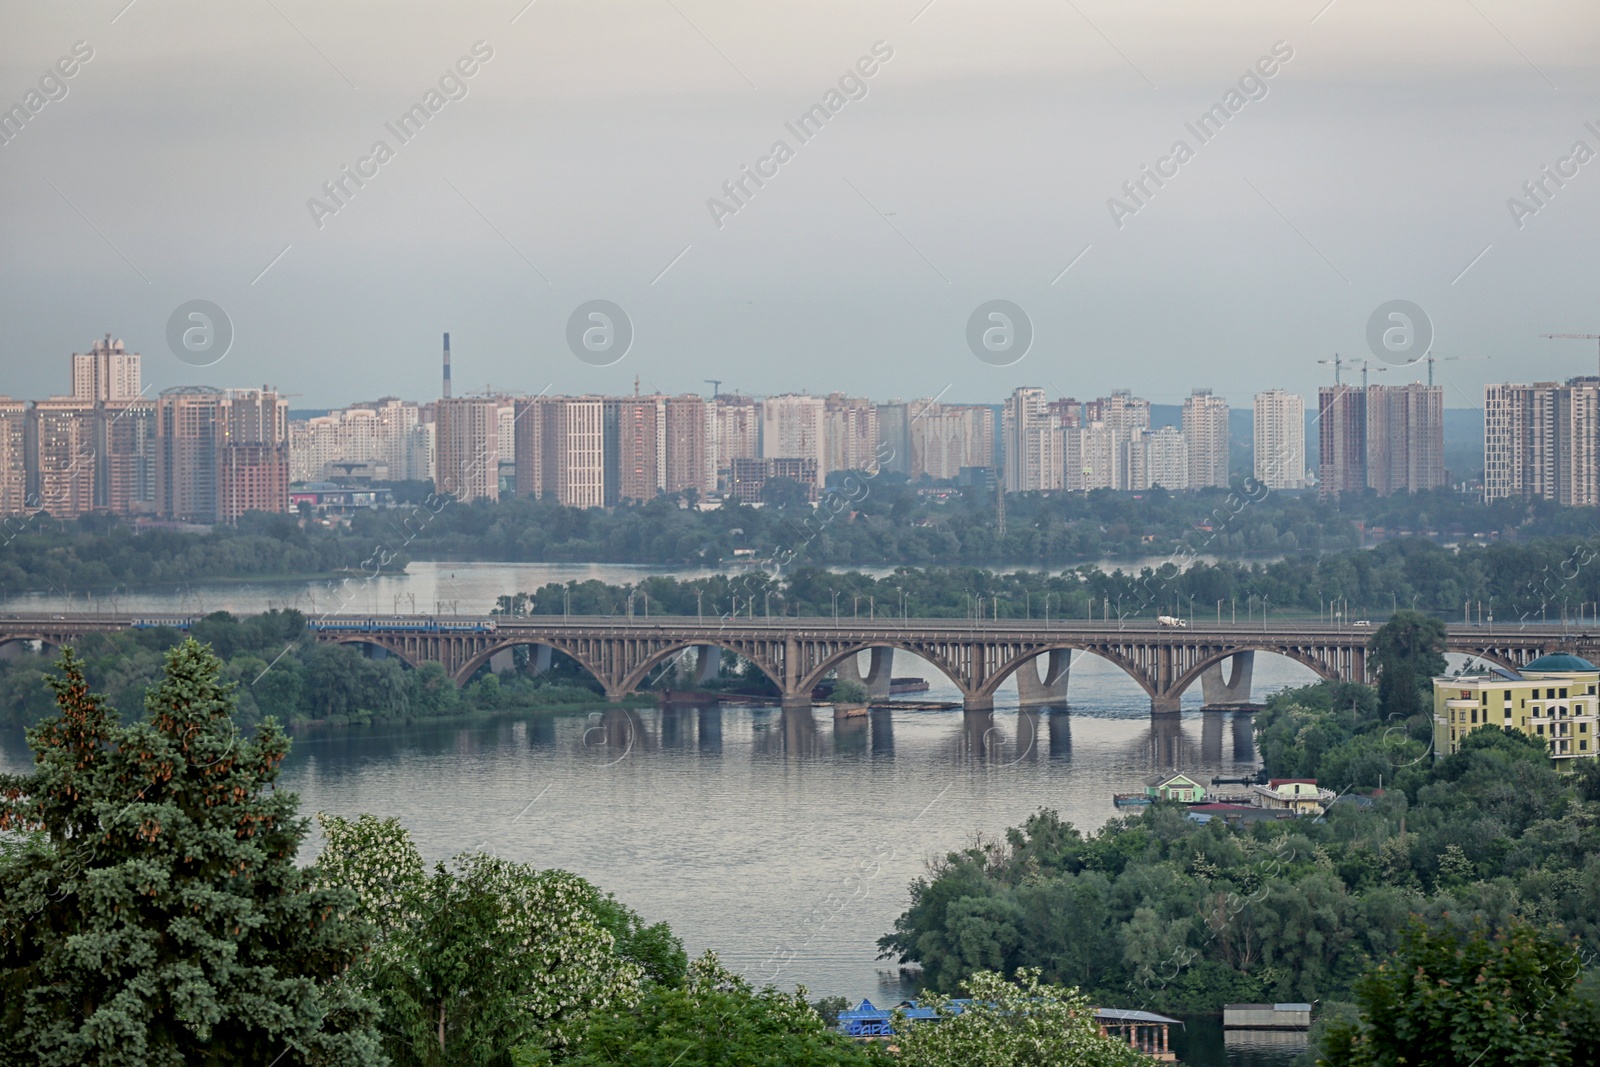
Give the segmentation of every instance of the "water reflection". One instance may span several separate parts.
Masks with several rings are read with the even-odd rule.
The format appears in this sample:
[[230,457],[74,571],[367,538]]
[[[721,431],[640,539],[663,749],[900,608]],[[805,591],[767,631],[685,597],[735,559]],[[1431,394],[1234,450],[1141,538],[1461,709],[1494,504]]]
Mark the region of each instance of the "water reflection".
[[1050,727],[1050,760],[1070,760],[1072,756],[1072,715],[1067,711],[1067,704],[1047,704],[1041,710],[1051,716],[1047,720]]
[[891,761],[894,757],[895,747],[893,711],[875,708],[870,711],[871,747],[872,756],[875,761]]
[[696,711],[698,730],[698,747],[703,754],[720,755],[722,751],[723,723],[721,704],[698,707]]
[[1207,711],[1203,713],[1201,756],[1203,761],[1217,761],[1221,760],[1223,724],[1223,712]]

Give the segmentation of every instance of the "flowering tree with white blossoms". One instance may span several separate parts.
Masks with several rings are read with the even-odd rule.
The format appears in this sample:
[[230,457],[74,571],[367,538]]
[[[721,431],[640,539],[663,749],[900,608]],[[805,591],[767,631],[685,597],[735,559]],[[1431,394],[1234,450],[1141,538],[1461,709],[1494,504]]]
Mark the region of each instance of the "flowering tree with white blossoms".
[[976,972],[963,983],[973,1001],[960,1007],[952,1005],[948,996],[930,994],[922,1002],[937,1011],[938,1021],[910,1024],[898,1017],[895,1025],[902,1067],[1134,1067],[1151,1062],[1123,1042],[1100,1035],[1094,1009],[1079,990],[1041,983],[1038,969],[1020,969],[1014,983],[993,972]]
[[319,814],[327,845],[317,864],[325,879],[357,893],[361,915],[379,930],[371,957],[350,979],[365,984],[383,1005],[385,1047],[397,1065],[487,1064],[501,1059],[515,1046],[566,1047],[592,1013],[625,1008],[639,1001],[645,982],[645,969],[622,953],[594,907],[599,893],[586,881],[563,871],[543,871],[483,854],[464,854],[426,874],[419,852],[398,822],[365,815],[353,822]]

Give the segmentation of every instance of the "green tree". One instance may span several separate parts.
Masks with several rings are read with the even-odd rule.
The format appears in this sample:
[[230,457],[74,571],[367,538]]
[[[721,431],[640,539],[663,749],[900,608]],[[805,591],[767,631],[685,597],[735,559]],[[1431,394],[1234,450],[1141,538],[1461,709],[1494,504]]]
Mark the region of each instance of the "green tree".
[[1334,1024],[1327,1029],[1318,1067],[1399,1067],[1405,1065],[1500,1067],[1564,1067],[1572,1063],[1575,1045],[1593,1046],[1595,1038],[1575,992],[1583,969],[1577,946],[1557,933],[1518,920],[1492,934],[1483,927],[1446,922],[1433,929],[1417,921],[1403,936],[1398,952],[1357,981],[1354,992],[1361,1020]]
[[1417,715],[1424,710],[1424,693],[1428,690],[1432,678],[1445,672],[1446,627],[1438,619],[1421,613],[1407,610],[1399,612],[1373,635],[1368,647],[1379,679],[1379,701],[1382,714],[1390,720],[1401,721]]
[[864,684],[852,679],[841,679],[836,682],[831,691],[828,698],[831,703],[838,704],[856,704],[868,702],[869,694]]
[[0,859],[0,1062],[54,1065],[380,1064],[372,1005],[336,979],[364,950],[369,930],[348,915],[355,900],[347,890],[317,887],[315,872],[296,867],[295,856],[308,824],[296,814],[296,797],[273,788],[289,743],[272,719],[265,720],[253,741],[241,738],[233,721],[235,693],[220,681],[221,662],[193,639],[168,653],[161,682],[147,693],[145,719],[126,727],[87,684],[78,657],[66,649],[50,682],[59,712],[27,732],[37,765],[30,775],[0,777],[0,829],[30,834]]
[[[581,1035],[589,1015],[636,1004],[646,983],[646,965],[623,954],[606,922],[617,920],[620,907],[582,879],[562,871],[542,871],[482,854],[467,853],[426,873],[416,848],[395,819],[379,820],[367,814],[353,822],[319,814],[327,844],[318,864],[323,878],[356,891],[358,913],[372,921],[379,933],[372,957],[352,978],[383,1005],[384,1046],[396,1065],[484,1065],[504,1063],[513,1047],[562,1049]],[[670,952],[656,937],[634,938],[657,967]]]
[[[687,982],[678,987],[656,986],[633,1009],[607,1013],[594,1019],[570,1057],[562,1061],[565,1067],[863,1067],[894,1062],[878,1048],[862,1046],[828,1028],[819,1014],[806,1000],[803,987],[791,995],[769,988],[757,992],[748,983],[724,970],[711,952],[692,963]],[[520,1063],[543,1063],[536,1050],[525,1050],[518,1058]]]
[[1013,983],[990,971],[975,972],[965,983],[972,1000],[956,1006],[947,996],[934,994],[925,1001],[938,1014],[936,1021],[910,1024],[897,1017],[896,1029],[900,1048],[899,1062],[906,1067],[1132,1067],[1150,1062],[1124,1042],[1101,1036],[1090,1001],[1074,989],[1040,983],[1038,970],[1021,969]]

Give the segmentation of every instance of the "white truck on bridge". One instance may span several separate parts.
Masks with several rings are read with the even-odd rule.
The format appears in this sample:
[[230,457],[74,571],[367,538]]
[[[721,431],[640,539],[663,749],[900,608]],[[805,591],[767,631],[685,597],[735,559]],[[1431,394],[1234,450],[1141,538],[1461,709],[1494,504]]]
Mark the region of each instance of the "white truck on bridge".
[[1187,628],[1188,624],[1187,620],[1172,616],[1165,615],[1161,615],[1156,618],[1159,628]]

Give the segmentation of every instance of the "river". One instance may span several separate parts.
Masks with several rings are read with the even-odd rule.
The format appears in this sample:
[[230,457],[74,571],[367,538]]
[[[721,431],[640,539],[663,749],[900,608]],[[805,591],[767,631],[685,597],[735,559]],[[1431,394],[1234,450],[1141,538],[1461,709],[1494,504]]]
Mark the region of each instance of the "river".
[[[398,815],[430,864],[469,848],[576,872],[615,894],[650,921],[666,919],[694,954],[711,947],[758,983],[806,984],[812,994],[895,1002],[912,988],[891,962],[877,960],[876,943],[909,903],[908,887],[934,858],[983,838],[993,840],[1043,806],[1088,830],[1115,816],[1112,793],[1139,789],[1146,774],[1179,767],[1202,779],[1251,772],[1257,767],[1249,714],[1200,713],[1196,686],[1181,717],[1153,722],[1145,693],[1115,666],[1082,655],[1072,666],[1070,705],[1021,713],[1011,683],[999,695],[992,721],[968,719],[962,712],[897,709],[837,724],[826,709],[799,715],[765,707],[680,707],[298,732],[282,783],[299,794],[303,812]],[[396,593],[459,600],[462,612],[483,610],[500,593],[570,578],[626,581],[660,570],[596,565],[415,564],[408,577],[371,582],[362,611],[391,611]],[[149,593],[124,599],[121,610],[256,610],[295,604],[286,590],[244,585],[168,594],[202,598],[182,609]],[[1287,1064],[1275,1051],[1222,1054],[1220,1035],[1199,1024],[1187,1063]],[[1310,671],[1285,659],[1257,656],[1255,697],[1312,680]],[[894,674],[926,677],[932,688],[914,699],[956,701],[960,695],[936,669],[901,653]],[[0,771],[23,772],[30,761],[17,730],[0,737]]]
[[[217,581],[105,591],[0,595],[0,612],[91,612],[208,613],[220,610],[249,615],[279,608],[293,608],[309,614],[488,613],[501,595],[533,591],[549,583],[595,580],[611,584],[629,584],[655,574],[688,579],[726,572],[727,568],[667,568],[659,566],[598,563],[530,563],[414,561],[403,572],[374,578],[259,581]],[[1136,573],[1143,567],[1158,568],[1168,561],[1164,556],[1128,561],[1102,561],[1101,568]],[[880,577],[894,572],[892,566],[862,566],[849,569]],[[1042,568],[1018,565],[992,568],[1004,572]],[[1072,568],[1049,567],[1051,574]],[[1196,560],[1215,562],[1207,556]]]

